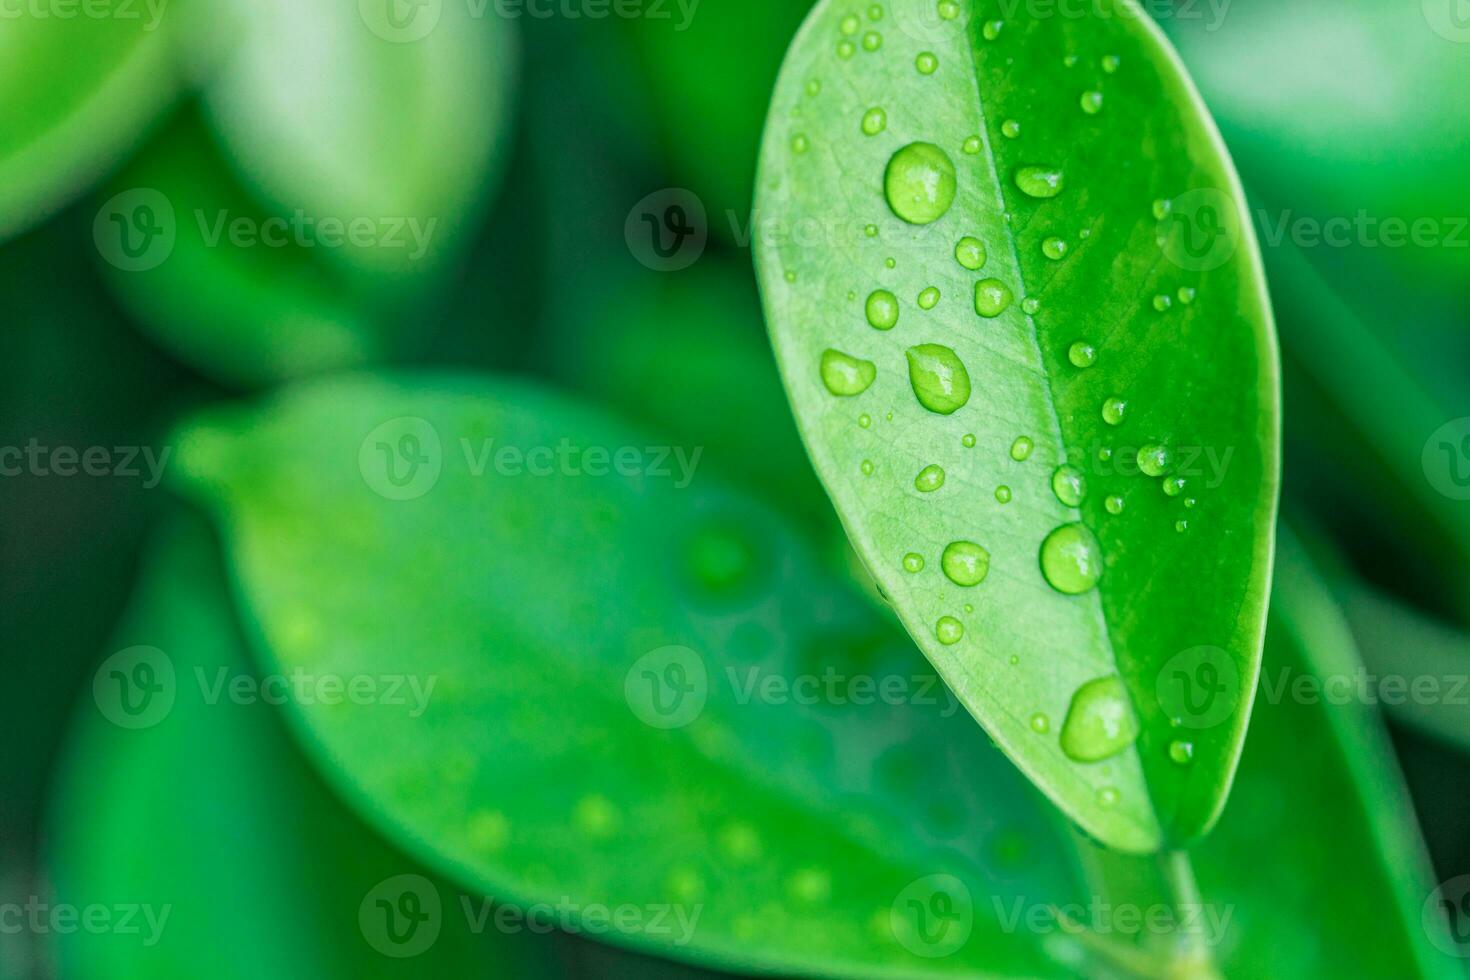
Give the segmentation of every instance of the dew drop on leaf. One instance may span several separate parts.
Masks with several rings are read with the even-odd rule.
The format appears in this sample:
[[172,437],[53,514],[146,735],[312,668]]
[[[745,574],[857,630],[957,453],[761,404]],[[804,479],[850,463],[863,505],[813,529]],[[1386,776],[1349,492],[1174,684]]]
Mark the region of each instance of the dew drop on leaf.
[[999,317],[1012,303],[1014,296],[1010,288],[998,279],[990,278],[977,283],[975,289],[975,312],[986,319]]
[[887,119],[885,110],[880,107],[872,107],[865,112],[861,121],[861,129],[864,134],[871,136],[881,133],[886,127]]
[[1168,753],[1171,760],[1179,765],[1187,765],[1192,761],[1194,753],[1194,746],[1192,742],[1181,740],[1174,740],[1169,744]]
[[1085,369],[1092,366],[1096,362],[1097,352],[1094,346],[1084,341],[1077,341],[1070,346],[1068,353],[1069,361],[1076,367]]
[[971,381],[965,366],[953,349],[937,344],[925,344],[907,349],[907,356],[911,386],[920,404],[930,411],[943,415],[953,414],[968,402],[971,394]]
[[1093,533],[1082,524],[1073,523],[1060,526],[1051,532],[1042,544],[1039,557],[1042,573],[1049,584],[1059,592],[1069,595],[1080,595],[1096,587],[1102,575],[1103,565],[1100,547]]
[[1027,166],[1019,169],[1015,176],[1015,184],[1027,196],[1040,199],[1054,198],[1063,191],[1065,183],[1064,176],[1060,169],[1040,166]]
[[1012,491],[1008,486],[1000,485],[995,492],[995,497],[998,502],[1004,504],[1012,501]]
[[993,20],[985,23],[982,29],[982,34],[986,41],[992,41],[998,38],[1002,30],[1004,25],[1003,21],[997,20]]
[[973,271],[978,270],[984,266],[987,260],[987,253],[983,244],[979,239],[972,236],[965,236],[958,241],[955,247],[955,258],[961,267]]
[[880,330],[890,330],[897,324],[899,317],[899,306],[896,296],[888,290],[880,289],[870,293],[865,305],[865,313],[868,323],[874,328]]
[[925,561],[921,554],[910,552],[903,557],[902,562],[902,566],[904,570],[910,573],[917,573],[923,570],[925,566]]
[[862,39],[862,45],[865,50],[870,52],[878,50],[882,44],[882,35],[877,32],[870,31],[865,33]]
[[1032,439],[1026,436],[1020,436],[1014,440],[1010,449],[1010,455],[1012,459],[1019,462],[1028,459],[1034,449],[1034,443]]
[[1041,306],[1040,301],[1033,297],[1028,297],[1023,300],[1021,305],[1023,312],[1029,315],[1034,315],[1040,310]]
[[1095,115],[1101,112],[1103,104],[1103,96],[1101,92],[1097,91],[1089,91],[1083,93],[1080,99],[1080,106],[1083,112],[1090,115]]
[[1105,499],[1104,504],[1105,508],[1110,514],[1117,515],[1122,513],[1124,509],[1124,499],[1119,495],[1110,495]]
[[1162,199],[1154,201],[1152,205],[1152,213],[1155,219],[1162,221],[1168,217],[1172,210],[1172,205],[1170,201]]
[[937,70],[938,64],[938,58],[931,52],[926,51],[921,53],[917,56],[915,64],[917,70],[920,74],[927,75],[933,74]]
[[962,150],[965,154],[972,155],[978,154],[983,146],[979,136],[972,135],[966,139],[962,145]]
[[1154,309],[1159,312],[1165,312],[1172,307],[1172,300],[1169,296],[1160,294],[1154,297],[1152,303]]
[[839,396],[855,396],[868,389],[876,378],[876,367],[873,362],[860,359],[833,349],[827,349],[822,355],[820,371],[824,385],[833,394]]
[[957,187],[956,172],[953,162],[943,150],[932,143],[916,142],[907,145],[895,152],[887,165],[884,176],[885,197],[890,208],[897,217],[911,224],[921,225],[930,223],[945,215],[953,202]]
[[1042,250],[1044,255],[1051,260],[1059,260],[1065,257],[1069,247],[1066,241],[1057,237],[1049,237],[1042,244]]
[[988,574],[990,562],[990,555],[987,549],[977,543],[966,541],[955,541],[946,546],[941,557],[941,567],[946,577],[953,583],[962,587],[972,587],[980,584]]
[[1039,734],[1044,734],[1048,732],[1050,728],[1049,718],[1044,713],[1038,712],[1032,715],[1029,721],[1030,726],[1033,731]]
[[1074,693],[1062,729],[1060,739],[1062,749],[1069,758],[1081,762],[1098,762],[1114,756],[1134,743],[1139,733],[1139,724],[1123,680],[1117,674],[1088,681]]
[[1108,74],[1112,74],[1116,72],[1120,65],[1120,58],[1116,55],[1106,55],[1101,60],[1101,67],[1104,72]]
[[1121,425],[1125,419],[1128,405],[1126,401],[1118,397],[1111,397],[1104,402],[1101,411],[1103,420],[1108,424],[1114,426]]
[[1181,287],[1177,292],[1177,296],[1181,304],[1185,305],[1189,305],[1193,303],[1197,295],[1195,287]]
[[803,134],[798,133],[793,136],[791,142],[792,151],[798,154],[804,154],[810,149],[810,143],[808,137]]
[[917,297],[917,305],[924,310],[931,310],[936,306],[940,298],[940,292],[936,287],[930,286],[922,290]]
[[841,33],[849,36],[855,34],[860,25],[860,20],[857,15],[849,14],[842,19],[839,25]]
[[1009,119],[1002,123],[1001,130],[1003,135],[1011,140],[1019,137],[1021,133],[1021,125],[1017,120]]
[[1086,497],[1087,487],[1085,476],[1077,467],[1064,464],[1055,470],[1052,480],[1052,489],[1060,502],[1069,507],[1079,507]]
[[947,646],[956,644],[963,637],[964,631],[963,623],[951,616],[943,616],[936,623],[936,636],[941,643]]
[[1159,477],[1166,473],[1172,461],[1171,454],[1167,447],[1157,444],[1149,444],[1140,448],[1137,453],[1136,461],[1141,472],[1150,477]]
[[916,489],[925,493],[933,492],[941,488],[945,481],[945,471],[936,464],[930,464],[920,471],[914,481]]
[[1162,488],[1165,494],[1170,497],[1177,497],[1182,493],[1188,483],[1184,477],[1169,477],[1162,480]]

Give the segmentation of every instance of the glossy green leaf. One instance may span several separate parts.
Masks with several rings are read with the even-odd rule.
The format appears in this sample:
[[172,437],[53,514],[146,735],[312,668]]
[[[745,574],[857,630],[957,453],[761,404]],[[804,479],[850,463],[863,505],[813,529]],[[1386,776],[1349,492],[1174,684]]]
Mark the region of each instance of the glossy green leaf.
[[[507,980],[551,976],[549,940],[488,928],[476,931],[481,897],[427,876],[420,865],[385,843],[331,795],[280,726],[281,710],[265,700],[288,688],[249,664],[227,598],[215,548],[201,523],[170,524],[152,552],[139,593],[117,640],[119,652],[140,644],[151,651],[129,661],[106,660],[96,696],[90,685],[75,720],[69,754],[54,801],[49,844],[53,907],[105,911],[117,928],[56,929],[55,944],[61,977],[83,980],[168,980],[208,975],[224,978],[340,978],[477,976]],[[412,927],[397,921],[401,943],[389,938],[386,914],[373,907],[375,892],[387,902],[413,894],[426,918]],[[125,679],[149,676],[157,692],[113,686],[113,672]]]
[[[216,16],[204,19],[226,52],[204,92],[205,109],[240,171],[283,211],[301,210],[316,222],[366,223],[372,230],[330,255],[370,275],[419,276],[430,260],[452,254],[480,217],[501,166],[516,58],[514,21],[471,3],[413,4],[280,0],[215,0]],[[418,256],[416,236],[427,238],[429,252]]]
[[17,5],[0,18],[0,103],[7,107],[0,117],[0,239],[8,238],[51,213],[111,168],[141,137],[178,88],[168,34],[167,3],[99,4],[106,16],[83,16],[79,6],[71,17],[57,16],[62,8],[43,4]]
[[[1137,852],[1190,840],[1206,832],[1223,806],[1247,724],[1249,700],[1200,740],[1187,778],[1167,757],[1176,715],[1151,694],[1168,662],[1203,646],[1224,649],[1248,692],[1259,667],[1278,479],[1278,363],[1259,261],[1235,176],[1211,122],[1162,36],[1131,2],[1105,2],[1085,16],[991,19],[984,4],[897,0],[879,20],[857,2],[822,2],[794,41],[773,101],[764,143],[757,212],[771,233],[756,236],[763,299],[783,375],[807,448],[857,547],[926,654],[1003,749],[1070,816],[1108,845]],[[1076,762],[1061,747],[1084,743],[1088,760]],[[1054,722],[1046,735],[1030,725],[1038,712]],[[1057,737],[1073,712],[1078,739]],[[967,565],[947,575],[946,553]]]
[[[407,322],[388,316],[393,304],[367,283],[345,277],[313,238],[301,235],[291,216],[264,209],[240,186],[194,114],[185,114],[118,176],[95,230],[104,269],[113,292],[152,339],[209,375],[236,384],[255,385],[375,360],[392,349],[388,322]],[[145,238],[135,222],[143,219],[150,207],[163,233]]]
[[[371,823],[434,866],[497,896],[526,903],[569,896],[579,911],[593,903],[634,909],[633,926],[616,940],[707,964],[847,977],[927,975],[1055,975],[1061,972],[1032,937],[1002,930],[989,896],[1057,896],[1067,888],[1066,856],[1052,847],[1047,809],[956,705],[912,646],[853,591],[829,578],[797,538],[761,508],[719,489],[705,474],[659,476],[657,442],[576,403],[520,384],[437,377],[416,382],[358,378],[294,389],[263,411],[208,419],[181,433],[175,471],[225,526],[234,576],[268,670],[404,675],[435,687],[421,716],[381,707],[298,705],[304,744]],[[906,902],[931,895],[937,874],[965,883],[972,937],[957,955],[931,959]],[[632,454],[636,476],[588,475],[621,451]],[[564,464],[531,453],[566,442],[578,451]],[[882,698],[868,686],[882,681],[899,692]]]

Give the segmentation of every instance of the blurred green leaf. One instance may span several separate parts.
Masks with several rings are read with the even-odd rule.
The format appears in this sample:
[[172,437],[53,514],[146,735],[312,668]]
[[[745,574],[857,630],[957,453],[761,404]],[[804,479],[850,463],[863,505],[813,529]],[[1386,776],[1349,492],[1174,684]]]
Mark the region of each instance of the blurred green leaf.
[[[172,524],[156,542],[132,610],[117,639],[120,647],[143,643],[153,650],[134,662],[107,661],[126,679],[142,664],[154,667],[159,710],[102,676],[95,701],[90,689],[80,705],[54,808],[50,846],[55,909],[107,910],[117,928],[55,929],[60,975],[84,980],[197,978],[202,971],[219,978],[498,977],[551,977],[549,941],[489,928],[477,935],[453,885],[426,877],[417,864],[383,842],[338,803],[301,759],[280,725],[279,709],[264,700],[285,687],[270,684],[244,657],[207,528],[194,521]],[[400,946],[389,938],[384,911],[375,906],[374,894],[389,902],[413,895],[427,916]],[[137,717],[122,711],[122,698],[145,707]]]
[[[768,122],[757,213],[777,234],[757,237],[757,265],[779,362],[808,450],[859,551],[921,647],[1002,748],[1070,817],[1111,846],[1142,853],[1207,833],[1225,800],[1250,715],[1248,700],[1198,740],[1187,775],[1168,756],[1177,716],[1151,696],[1159,671],[1180,651],[1207,645],[1225,650],[1248,690],[1260,664],[1278,480],[1279,381],[1275,343],[1259,259],[1232,167],[1196,94],[1154,25],[1130,5],[1108,2],[1084,18],[1021,16],[986,24],[981,3],[950,4],[931,16],[930,0],[896,0],[883,21],[861,24],[857,3],[822,2],[791,48]],[[1047,718],[1063,737],[1038,738],[1037,717]]]
[[0,240],[7,239],[58,209],[93,181],[104,175],[147,131],[152,121],[173,97],[178,84],[165,21],[166,3],[100,4],[104,16],[57,16],[43,4],[9,10],[0,21],[0,116]]

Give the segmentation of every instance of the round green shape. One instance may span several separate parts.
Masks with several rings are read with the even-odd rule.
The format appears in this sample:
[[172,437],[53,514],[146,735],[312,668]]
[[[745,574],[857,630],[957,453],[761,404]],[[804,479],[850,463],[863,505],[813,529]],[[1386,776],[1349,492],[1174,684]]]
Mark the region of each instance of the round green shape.
[[941,557],[941,567],[946,577],[953,583],[962,587],[973,587],[980,584],[988,574],[990,562],[990,555],[987,549],[977,543],[966,541],[955,541],[946,546]]
[[1051,237],[1044,240],[1042,247],[1043,255],[1052,260],[1059,260],[1065,257],[1068,251],[1069,247],[1068,243],[1063,239],[1055,237]]
[[944,485],[945,479],[945,471],[934,463],[922,469],[915,479],[915,488],[921,492],[927,493],[936,491]]
[[910,224],[921,225],[932,223],[947,213],[955,198],[957,183],[955,167],[949,156],[939,147],[931,143],[915,141],[895,152],[887,165],[884,176],[885,197],[890,208],[896,216]]
[[1040,562],[1042,573],[1049,584],[1059,592],[1069,595],[1081,595],[1096,587],[1103,574],[1103,563],[1100,547],[1094,534],[1082,524],[1072,523],[1057,527],[1044,541],[1040,550]]
[[920,53],[915,60],[916,68],[920,74],[928,75],[932,74],[937,70],[938,64],[938,59],[933,53],[925,51]]
[[909,348],[906,353],[911,385],[917,399],[927,410],[943,415],[953,414],[968,402],[971,394],[971,381],[965,366],[953,349],[937,344],[925,344]]
[[882,45],[882,37],[879,33],[870,31],[864,34],[862,41],[862,45],[864,49],[870,52],[875,51]]
[[1157,444],[1148,444],[1138,450],[1136,460],[1140,471],[1147,476],[1154,477],[1163,476],[1168,470],[1172,461],[1171,454],[1167,447]]
[[1014,295],[1010,288],[998,279],[991,278],[977,282],[975,289],[975,311],[981,316],[988,319],[1000,316],[1012,303]]
[[910,552],[903,557],[902,562],[903,569],[910,573],[917,573],[923,570],[925,566],[925,559],[918,553]]
[[863,133],[870,136],[880,134],[886,127],[887,119],[885,110],[880,107],[871,107],[862,116],[861,127]]
[[820,369],[821,378],[826,388],[834,395],[848,397],[860,394],[872,384],[876,377],[876,367],[873,362],[854,357],[834,349],[827,349],[822,355]]
[[1063,464],[1056,469],[1052,478],[1052,489],[1060,502],[1069,507],[1080,507],[1086,496],[1087,488],[1085,476],[1077,467]]
[[1018,188],[1029,197],[1040,199],[1054,198],[1064,190],[1065,180],[1063,172],[1059,168],[1039,166],[1027,166],[1019,169],[1015,175],[1015,182]]
[[1124,509],[1124,501],[1121,496],[1115,494],[1107,497],[1104,502],[1104,506],[1109,513],[1115,515],[1121,514]]
[[1060,737],[1060,744],[1065,754],[1073,760],[1086,763],[1098,762],[1113,757],[1133,744],[1139,733],[1139,724],[1122,677],[1114,675],[1092,680],[1082,685],[1073,695]]
[[897,324],[899,317],[899,305],[896,296],[888,290],[880,289],[872,292],[867,299],[865,306],[865,313],[868,323],[877,330],[890,330]]
[[1170,759],[1178,765],[1187,765],[1193,760],[1194,746],[1192,742],[1180,740],[1174,740],[1169,744],[1168,751]]
[[955,259],[963,268],[973,271],[978,270],[984,266],[987,260],[987,253],[982,241],[972,236],[966,236],[958,241],[955,248]]
[[964,633],[963,623],[951,616],[943,616],[936,622],[936,636],[941,644],[951,646],[959,642]]
[[917,299],[917,303],[920,308],[924,310],[929,310],[934,308],[937,304],[940,298],[940,291],[935,287],[930,286],[920,292]]
[[1080,106],[1083,112],[1090,115],[1095,115],[1101,112],[1103,104],[1103,96],[1101,92],[1097,91],[1089,91],[1083,93],[1080,99]]
[[995,497],[998,502],[1004,504],[1012,501],[1012,491],[1008,486],[1002,485],[997,487],[995,493]]
[[1092,366],[1096,362],[1097,352],[1094,346],[1084,341],[1077,341],[1069,347],[1068,357],[1070,362],[1076,367],[1085,369]]
[[1101,410],[1102,418],[1108,424],[1114,426],[1122,425],[1126,417],[1127,405],[1126,400],[1115,396],[1105,400]]
[[1034,443],[1032,439],[1026,436],[1020,436],[1015,439],[1010,449],[1010,455],[1013,460],[1020,461],[1026,460],[1030,455],[1034,447]]
[[1021,133],[1021,124],[1012,118],[1003,122],[1001,129],[1003,135],[1008,138],[1013,139],[1018,138]]

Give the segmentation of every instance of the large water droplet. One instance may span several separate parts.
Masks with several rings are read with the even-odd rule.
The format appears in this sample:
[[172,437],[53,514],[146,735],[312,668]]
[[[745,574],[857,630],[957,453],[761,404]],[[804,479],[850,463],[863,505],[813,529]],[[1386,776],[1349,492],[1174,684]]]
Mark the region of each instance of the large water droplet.
[[1139,724],[1123,680],[1117,675],[1095,679],[1084,684],[1074,693],[1061,733],[1061,747],[1067,756],[1079,762],[1098,762],[1114,756],[1134,743],[1139,733]]
[[953,162],[943,150],[932,143],[914,142],[898,150],[889,161],[884,176],[885,197],[894,214],[908,223],[919,225],[931,223],[944,215],[953,203],[957,187],[956,172]]
[[1059,592],[1070,595],[1083,594],[1096,586],[1103,573],[1103,562],[1099,544],[1090,530],[1081,524],[1073,523],[1058,527],[1045,539],[1040,550],[1041,570],[1048,583]]
[[976,543],[967,541],[955,541],[946,546],[941,556],[941,567],[946,577],[957,585],[964,587],[972,587],[981,583],[987,576],[990,563],[990,555],[987,549]]
[[936,464],[931,464],[921,470],[915,479],[915,486],[918,491],[926,493],[933,492],[941,488],[945,481],[945,471]]
[[1055,470],[1052,480],[1052,488],[1059,501],[1069,507],[1079,507],[1086,497],[1087,487],[1085,476],[1077,467],[1063,464]]
[[840,396],[853,396],[863,393],[876,379],[876,367],[873,362],[857,358],[833,349],[827,349],[822,356],[820,370],[823,383],[832,394]]
[[1027,166],[1019,169],[1015,175],[1015,181],[1018,188],[1027,195],[1034,198],[1043,199],[1056,197],[1064,189],[1065,181],[1063,172],[1059,168],[1036,166]]
[[971,381],[965,366],[953,349],[937,344],[925,344],[910,348],[906,352],[912,389],[921,405],[933,412],[944,415],[951,415],[967,403],[971,394]]
[[1164,475],[1168,470],[1172,462],[1171,454],[1167,447],[1159,444],[1150,444],[1142,447],[1138,450],[1136,458],[1137,464],[1141,472],[1150,477],[1158,477]]
[[1078,368],[1089,368],[1096,362],[1097,352],[1094,346],[1084,341],[1076,341],[1069,349],[1068,356],[1071,363]]
[[899,307],[898,300],[892,292],[879,288],[870,294],[865,305],[865,314],[870,326],[880,330],[889,330],[895,326],[899,318]]
[[936,623],[936,635],[940,642],[947,646],[954,645],[963,637],[964,631],[963,623],[953,617],[943,616]]
[[1000,316],[1012,303],[1014,296],[1011,289],[998,279],[991,278],[977,282],[975,289],[975,310],[981,317],[992,318]]

